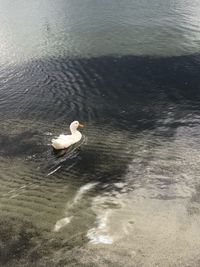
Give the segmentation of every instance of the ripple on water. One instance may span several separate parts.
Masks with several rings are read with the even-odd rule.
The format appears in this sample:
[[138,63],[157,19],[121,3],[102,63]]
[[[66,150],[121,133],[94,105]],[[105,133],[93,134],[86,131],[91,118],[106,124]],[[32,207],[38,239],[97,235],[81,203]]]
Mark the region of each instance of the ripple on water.
[[[154,264],[157,257],[164,254],[162,260],[165,264],[167,256],[178,261],[178,252],[182,251],[181,257],[189,262],[188,257],[199,256],[199,241],[198,234],[199,208],[199,131],[198,90],[199,80],[196,69],[198,62],[193,65],[193,57],[162,59],[128,57],[123,58],[71,59],[53,59],[30,62],[29,68],[23,67],[17,71],[22,74],[19,79],[6,81],[0,93],[2,104],[0,111],[5,115],[1,117],[0,166],[1,171],[0,188],[0,200],[2,218],[1,225],[4,230],[17,236],[16,240],[21,240],[19,236],[27,236],[30,251],[24,250],[26,255],[33,255],[39,243],[38,262],[46,256],[40,249],[44,244],[49,258],[60,261],[66,258],[69,248],[73,255],[84,245],[90,253],[94,250],[99,258],[102,252],[109,259],[108,253],[120,262],[119,251],[123,252],[123,258],[129,267],[128,259],[137,260],[145,266],[145,260]],[[52,153],[49,143],[54,136],[66,131],[73,116],[86,122],[86,128],[83,133],[88,139],[69,159],[66,154],[59,157]],[[8,245],[8,252],[4,251],[7,258],[15,249]],[[32,234],[17,229],[22,228],[28,223],[27,228]],[[97,246],[108,246],[107,251],[99,249],[95,250]],[[77,256],[81,263],[80,255],[88,255],[85,250]],[[18,92],[12,96],[12,91],[16,90],[16,81],[18,85]],[[189,253],[183,244],[189,241]],[[32,257],[27,260],[30,267]],[[14,70],[8,70],[12,77]],[[25,244],[16,242],[16,246]],[[174,255],[169,248],[173,247]],[[13,242],[9,236],[9,244]],[[16,222],[18,227],[12,226]],[[134,253],[130,253],[134,248]]]

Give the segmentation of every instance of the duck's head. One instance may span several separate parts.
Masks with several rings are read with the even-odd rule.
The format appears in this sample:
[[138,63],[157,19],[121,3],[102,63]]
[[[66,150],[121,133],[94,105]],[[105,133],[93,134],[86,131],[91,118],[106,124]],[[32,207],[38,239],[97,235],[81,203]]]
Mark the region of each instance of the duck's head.
[[76,131],[78,127],[79,127],[83,128],[84,126],[85,125],[81,124],[77,121],[73,121],[70,125],[70,129],[72,133],[73,132]]

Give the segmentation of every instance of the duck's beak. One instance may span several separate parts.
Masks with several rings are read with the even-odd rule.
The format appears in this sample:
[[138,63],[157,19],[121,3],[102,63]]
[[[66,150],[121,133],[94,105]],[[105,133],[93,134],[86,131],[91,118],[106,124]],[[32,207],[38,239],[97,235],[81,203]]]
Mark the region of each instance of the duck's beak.
[[84,125],[79,123],[79,127],[82,128],[84,127]]

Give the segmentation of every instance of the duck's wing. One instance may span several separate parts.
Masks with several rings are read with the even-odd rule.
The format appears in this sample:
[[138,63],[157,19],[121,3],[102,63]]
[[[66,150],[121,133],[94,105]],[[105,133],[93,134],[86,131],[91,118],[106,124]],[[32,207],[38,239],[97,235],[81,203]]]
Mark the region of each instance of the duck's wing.
[[55,139],[52,139],[52,144],[51,144],[54,148],[55,149],[64,149],[65,147],[65,142],[61,139],[57,139],[59,138]]
[[72,143],[71,137],[69,136],[64,136],[64,139],[62,135],[61,137],[59,136],[58,138],[54,139],[52,139],[52,146],[56,149],[63,149],[69,147]]
[[66,135],[62,134],[58,136],[57,139],[68,140],[70,140],[71,136],[72,135]]

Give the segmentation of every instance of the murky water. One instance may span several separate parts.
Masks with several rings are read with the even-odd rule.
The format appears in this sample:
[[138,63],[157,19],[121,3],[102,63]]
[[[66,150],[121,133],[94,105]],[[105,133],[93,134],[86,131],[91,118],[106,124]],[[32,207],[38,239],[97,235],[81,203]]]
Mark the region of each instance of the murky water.
[[[1,41],[0,70],[0,174],[0,265],[5,266],[139,266],[199,266],[200,186],[199,180],[200,166],[200,114],[199,105],[200,97],[199,14],[200,6],[198,1],[169,1],[165,3],[158,1],[100,1],[29,1],[10,1],[0,0]],[[58,134],[68,131],[68,126],[76,118],[86,125],[81,142],[65,153],[54,153],[50,145],[51,139]]]

